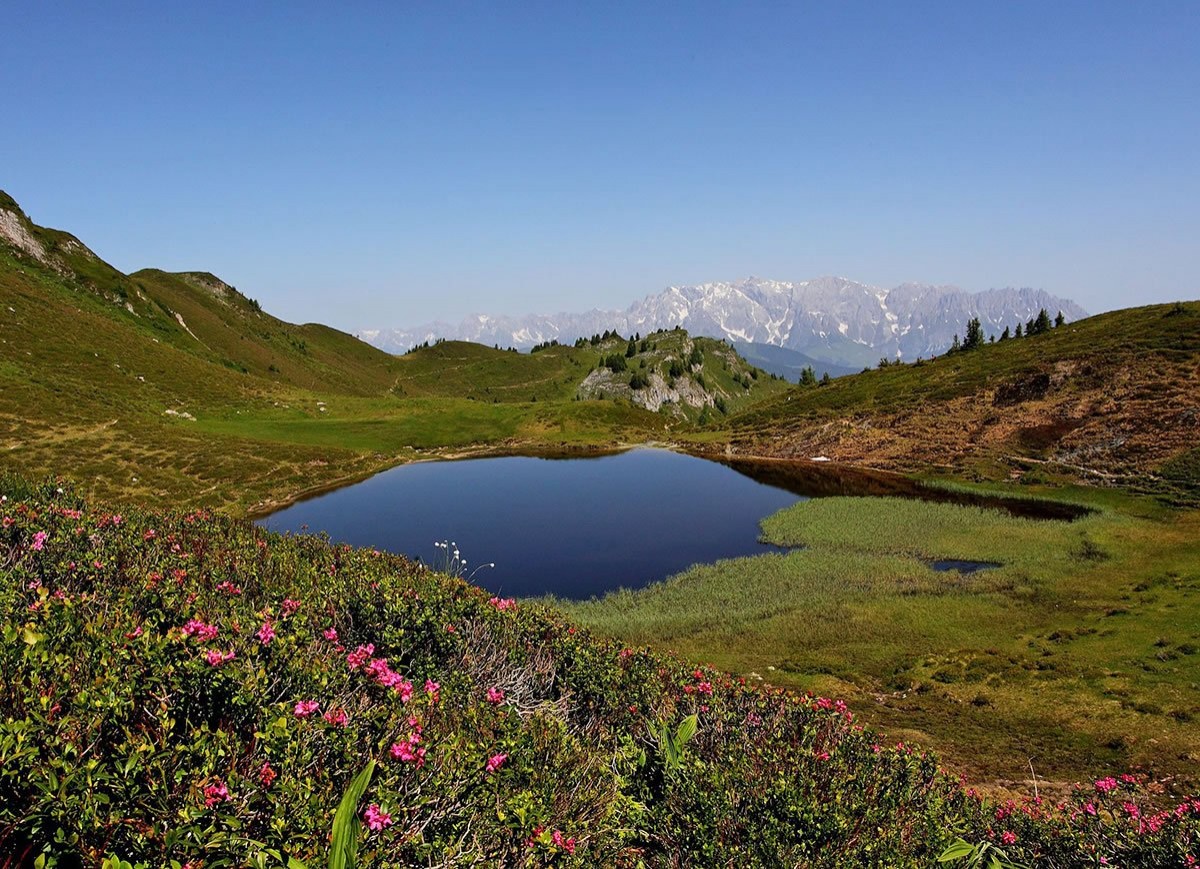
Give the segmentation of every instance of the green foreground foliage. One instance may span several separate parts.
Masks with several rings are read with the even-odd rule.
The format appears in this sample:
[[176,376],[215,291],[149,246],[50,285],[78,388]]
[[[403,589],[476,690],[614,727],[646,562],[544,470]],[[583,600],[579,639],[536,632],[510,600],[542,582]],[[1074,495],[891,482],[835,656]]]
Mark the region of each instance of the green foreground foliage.
[[50,866],[96,865],[106,858],[170,866],[317,865],[327,857],[336,808],[350,790],[363,827],[355,865],[670,866],[929,866],[960,837],[1001,843],[1013,860],[1051,867],[1092,864],[1102,856],[1119,865],[1178,866],[1190,855],[1200,829],[1200,800],[1159,812],[1138,809],[1139,781],[1099,781],[1060,803],[987,804],[941,773],[933,756],[902,746],[883,748],[840,702],[751,685],[650,652],[596,639],[549,609],[493,598],[465,582],[378,552],[332,545],[320,538],[274,536],[246,522],[202,512],[110,513],[51,486],[30,488],[9,480],[2,505],[0,602],[5,634],[0,661],[0,853]]

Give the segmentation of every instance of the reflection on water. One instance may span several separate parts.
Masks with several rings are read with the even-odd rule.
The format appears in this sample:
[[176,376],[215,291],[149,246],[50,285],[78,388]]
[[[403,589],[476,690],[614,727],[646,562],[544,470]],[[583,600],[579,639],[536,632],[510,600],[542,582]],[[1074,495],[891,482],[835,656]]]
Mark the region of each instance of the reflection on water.
[[[335,541],[390,550],[439,566],[435,541],[454,541],[467,561],[465,574],[474,574],[473,581],[499,594],[522,596],[550,594],[579,600],[621,587],[638,588],[699,563],[782,550],[758,542],[761,519],[804,498],[834,495],[893,495],[989,505],[1043,518],[1074,518],[1075,509],[1013,499],[988,499],[929,488],[894,475],[829,465],[739,460],[720,463],[663,450],[642,448],[615,454],[582,458],[514,456],[409,464],[392,469],[362,482],[299,502],[259,521],[270,530],[326,532]],[[484,562],[495,562],[495,568],[475,569]]]
[[722,459],[722,463],[759,482],[809,497],[840,496],[887,496],[911,498],[933,502],[969,505],[1001,510],[1017,517],[1071,521],[1089,513],[1088,508],[1058,502],[960,492],[927,485],[897,474],[836,464],[762,459]]
[[608,456],[563,459],[517,456],[413,464],[397,467],[357,484],[299,502],[260,521],[274,531],[325,531],[336,541],[390,550],[439,565],[435,541],[453,540],[467,560],[466,574],[485,561],[497,566],[478,571],[472,581],[500,594],[523,596],[553,594],[578,600],[621,587],[637,588],[700,563],[779,550],[758,542],[760,520],[801,499],[796,493],[759,482],[712,462],[659,449],[639,449]]

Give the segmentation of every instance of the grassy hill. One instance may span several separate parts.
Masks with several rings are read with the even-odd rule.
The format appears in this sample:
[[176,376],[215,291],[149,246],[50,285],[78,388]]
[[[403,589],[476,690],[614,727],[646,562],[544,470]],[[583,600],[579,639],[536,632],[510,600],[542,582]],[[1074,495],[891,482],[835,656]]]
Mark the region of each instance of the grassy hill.
[[613,400],[639,408],[667,412],[679,422],[714,421],[784,391],[786,384],[743,359],[725,341],[691,336],[679,329],[658,331],[639,340],[613,335],[578,342],[573,346],[550,344],[526,354],[460,341],[446,341],[414,349],[400,358],[401,366],[393,391],[400,396],[427,397],[458,397],[497,404],[530,401]]
[[[728,413],[781,390],[783,385],[713,342],[707,357],[678,380],[709,378],[712,387],[691,389],[701,406],[668,405],[663,413],[653,413],[633,390],[583,388],[605,357],[626,350],[625,341],[614,337],[578,348],[552,347],[535,354],[517,354],[464,343],[440,344],[397,358],[327,326],[288,324],[262,311],[258,303],[209,273],[143,270],[127,276],[107,264],[72,235],[35,225],[10,197],[0,193],[0,466],[26,473],[65,474],[87,483],[93,494],[110,499],[216,505],[237,511],[260,510],[309,491],[352,480],[421,454],[469,449],[574,449],[666,438],[720,400]],[[672,350],[692,341],[680,332],[631,362],[667,371]]]
[[1129,309],[1098,315],[1038,335],[999,342],[921,362],[886,367],[843,378],[818,388],[796,389],[755,406],[732,420],[727,440],[737,452],[804,458],[821,455],[839,461],[912,471],[939,468],[991,478],[1071,478],[1194,495],[1200,492],[1196,447],[1200,434],[1200,301]]

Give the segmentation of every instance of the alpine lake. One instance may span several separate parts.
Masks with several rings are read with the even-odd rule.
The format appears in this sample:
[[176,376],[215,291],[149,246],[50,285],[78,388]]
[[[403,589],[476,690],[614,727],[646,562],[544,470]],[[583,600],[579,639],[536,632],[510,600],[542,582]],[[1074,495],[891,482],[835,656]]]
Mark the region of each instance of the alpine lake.
[[[438,569],[448,569],[497,594],[518,597],[552,596],[585,600],[620,588],[637,589],[699,564],[781,550],[760,541],[760,521],[769,515],[806,498],[840,495],[898,496],[959,503],[980,503],[1020,515],[1059,519],[1053,504],[965,495],[922,485],[904,477],[825,463],[748,460],[713,461],[658,448],[641,447],[614,454],[565,458],[521,455],[416,463],[399,466],[355,484],[297,502],[258,521],[273,532],[325,533],[334,541],[400,553]],[[986,562],[932,561],[934,569],[967,572],[997,566]]]

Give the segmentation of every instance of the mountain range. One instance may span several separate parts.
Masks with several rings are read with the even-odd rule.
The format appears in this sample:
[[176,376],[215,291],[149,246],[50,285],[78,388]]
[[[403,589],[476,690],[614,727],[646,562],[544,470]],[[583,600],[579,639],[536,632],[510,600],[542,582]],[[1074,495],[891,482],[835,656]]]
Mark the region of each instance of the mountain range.
[[359,333],[364,340],[390,352],[402,352],[427,340],[456,339],[523,349],[551,340],[566,342],[612,329],[625,336],[680,325],[693,334],[727,339],[740,345],[765,345],[799,353],[819,365],[853,369],[877,362],[881,356],[908,360],[940,354],[950,347],[956,334],[961,336],[969,319],[978,316],[987,335],[1032,319],[1042,307],[1053,315],[1060,311],[1072,322],[1088,315],[1078,304],[1035,288],[1001,288],[972,293],[955,286],[906,283],[889,290],[838,277],[822,277],[795,283],[751,277],[743,280],[671,287],[633,303],[628,309],[515,317],[484,314],[471,315],[456,324],[439,321],[408,329],[366,328]]

